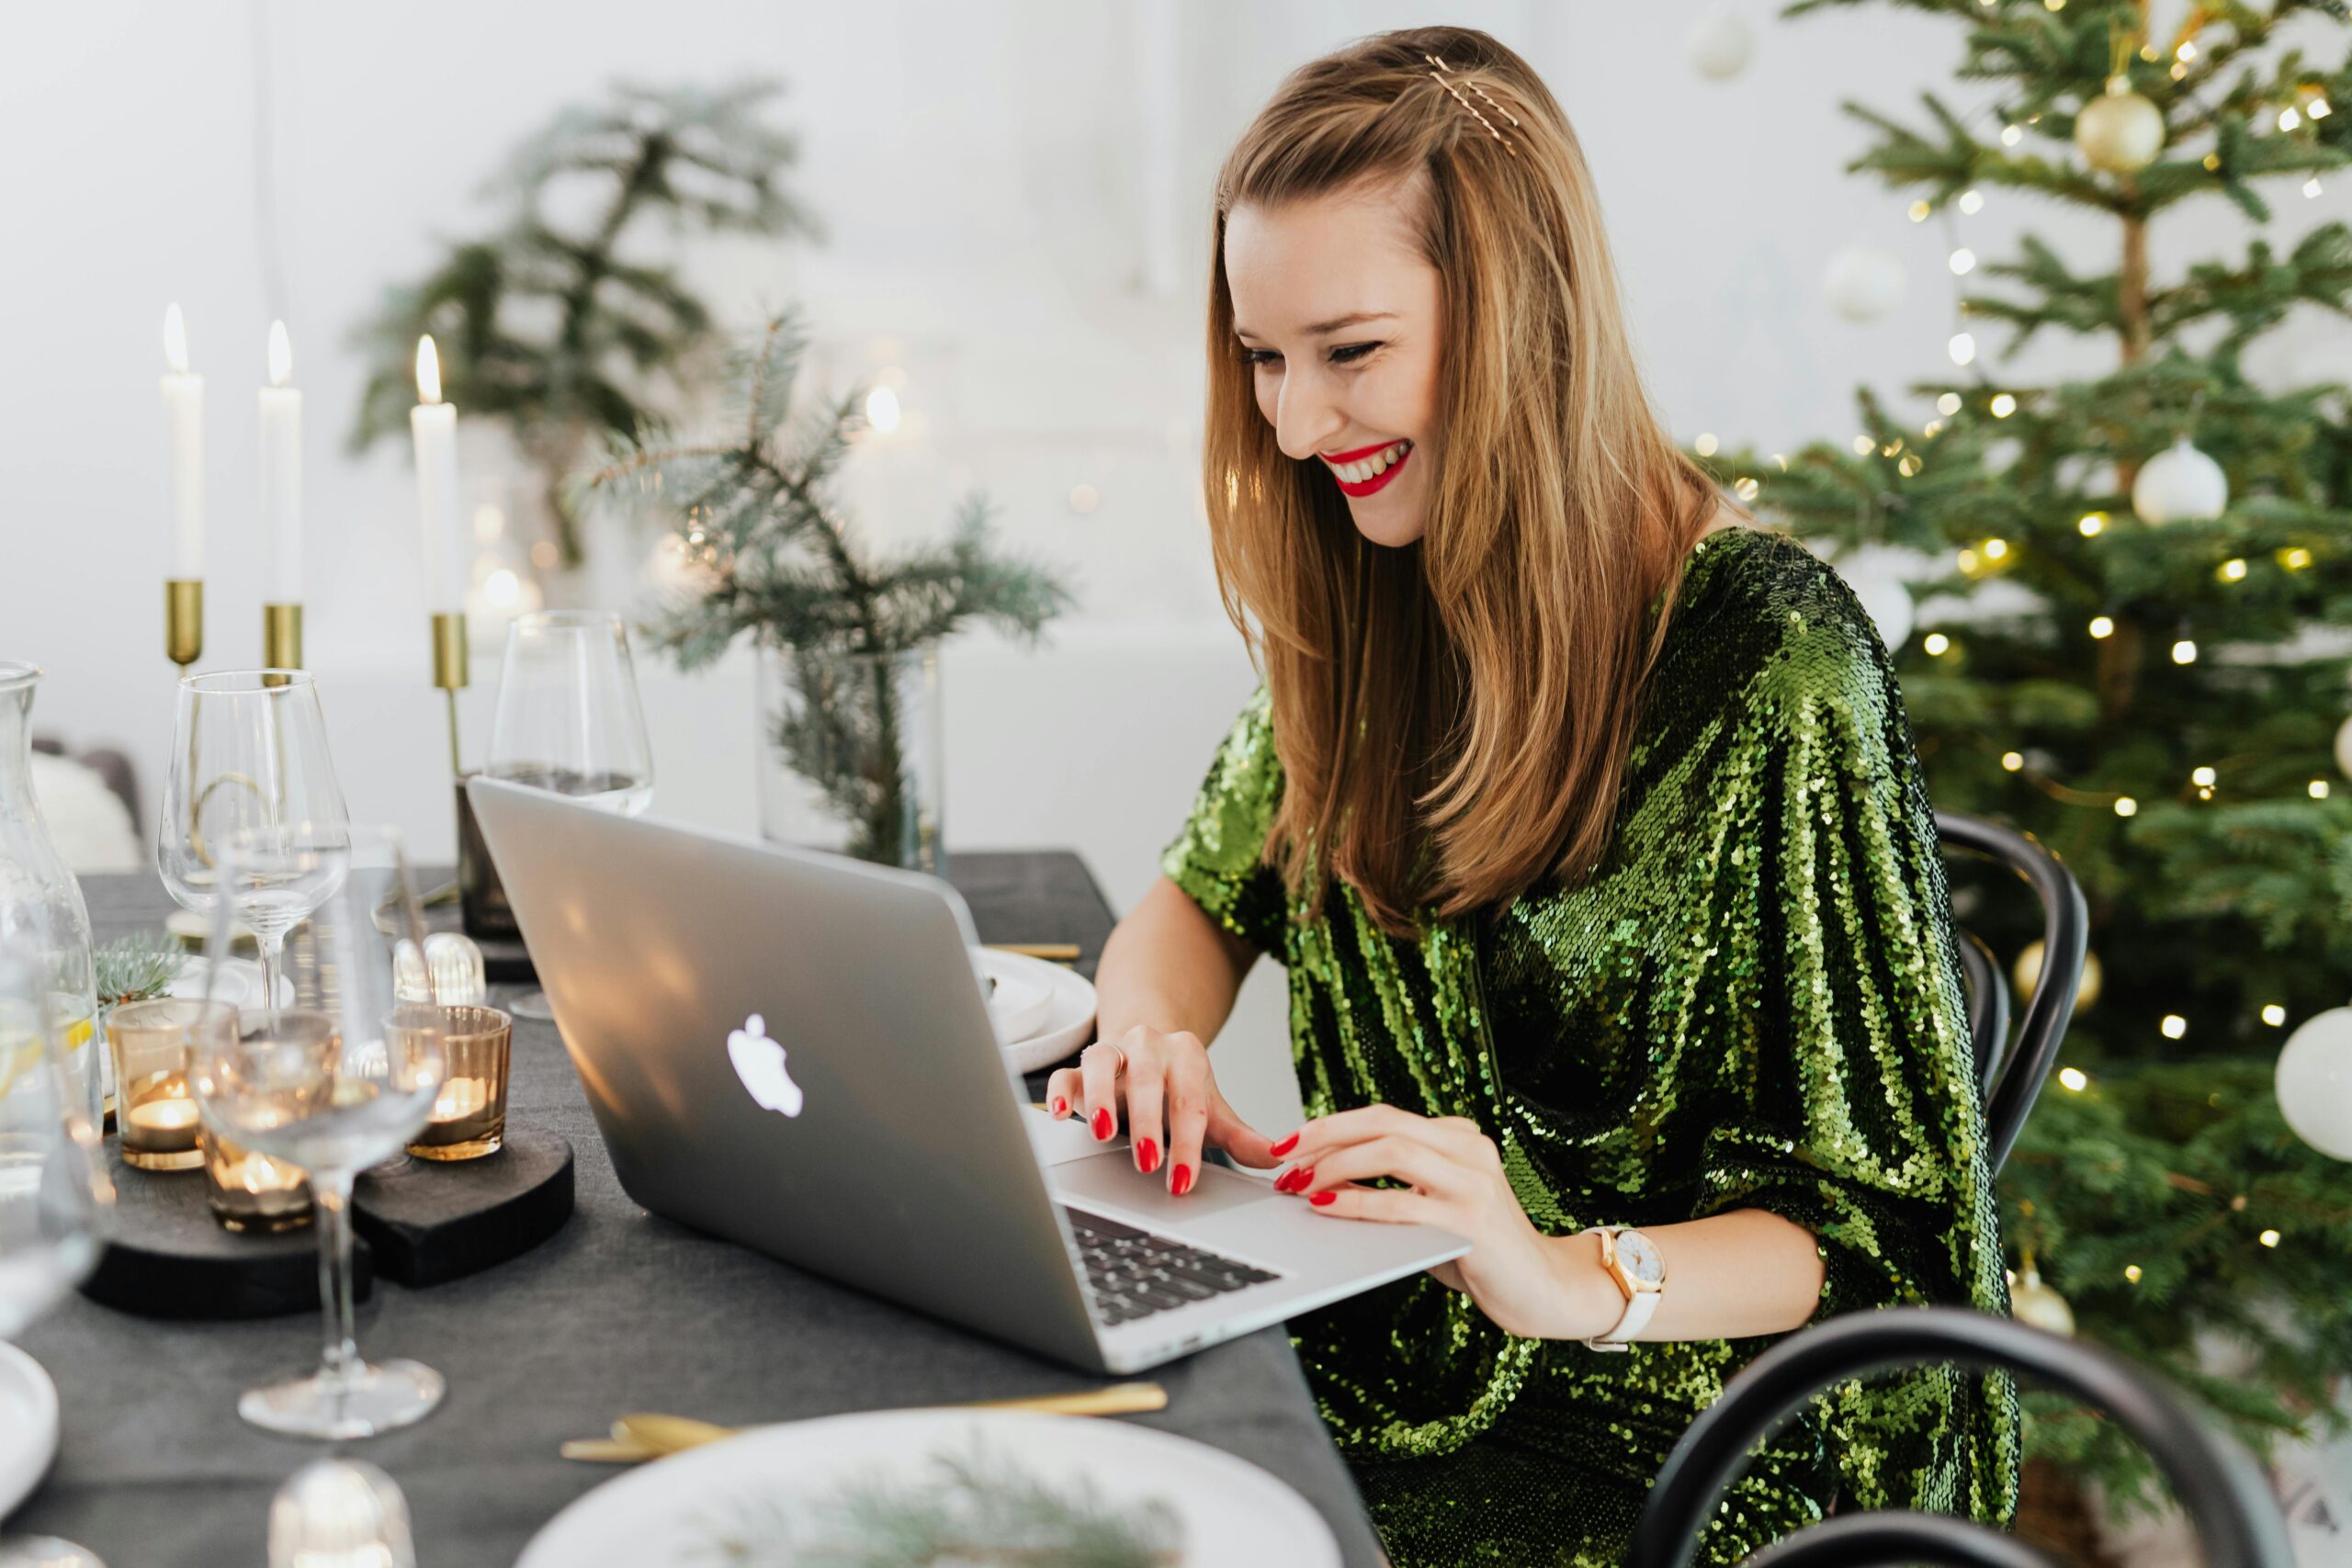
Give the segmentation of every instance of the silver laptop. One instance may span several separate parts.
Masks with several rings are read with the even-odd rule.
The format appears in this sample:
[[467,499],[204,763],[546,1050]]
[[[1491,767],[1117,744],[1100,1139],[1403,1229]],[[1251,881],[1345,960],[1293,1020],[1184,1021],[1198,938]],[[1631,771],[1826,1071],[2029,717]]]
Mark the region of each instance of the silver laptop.
[[623,1188],[647,1210],[939,1317],[1092,1371],[1135,1371],[1465,1254],[1468,1243],[1437,1229],[1329,1219],[1256,1179],[1212,1165],[1182,1199],[1135,1168],[1124,1138],[1097,1145],[1075,1119],[1055,1122],[1035,1109],[996,1041],[971,953],[978,939],[963,898],[939,878],[604,811],[523,786],[476,778],[468,792]]

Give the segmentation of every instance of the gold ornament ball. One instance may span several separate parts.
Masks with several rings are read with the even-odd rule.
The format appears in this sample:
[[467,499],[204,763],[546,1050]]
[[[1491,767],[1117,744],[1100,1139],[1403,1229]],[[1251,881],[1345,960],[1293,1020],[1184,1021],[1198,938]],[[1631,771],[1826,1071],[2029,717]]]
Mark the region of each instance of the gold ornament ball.
[[2084,106],[2075,121],[2075,139],[2089,164],[2112,173],[2134,173],[2152,163],[2165,143],[2165,126],[2162,114],[2150,100],[2131,89],[2128,78],[2120,75],[2109,77],[2105,93]]
[[2032,1327],[2061,1336],[2071,1337],[2075,1334],[2075,1319],[2070,1305],[2062,1294],[2043,1282],[2035,1269],[2028,1269],[2011,1294],[2012,1315],[2018,1321]]
[[[2013,983],[2019,999],[2030,999],[2039,979],[2044,951],[2044,943],[2037,939],[2021,950],[2013,966]],[[2102,968],[2095,953],[2086,952],[2084,967],[2075,1000],[2075,1010],[2085,1010],[2091,1007],[2102,992]]]

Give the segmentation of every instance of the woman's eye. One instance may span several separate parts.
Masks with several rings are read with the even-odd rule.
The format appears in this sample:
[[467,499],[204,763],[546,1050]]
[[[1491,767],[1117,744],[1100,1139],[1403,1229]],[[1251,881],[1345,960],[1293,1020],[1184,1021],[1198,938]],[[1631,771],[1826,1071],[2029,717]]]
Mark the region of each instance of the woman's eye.
[[1246,365],[1255,367],[1279,362],[1281,356],[1274,351],[1257,349],[1244,349],[1241,357]]
[[1334,348],[1330,356],[1333,362],[1339,364],[1355,363],[1382,345],[1376,343],[1344,345]]

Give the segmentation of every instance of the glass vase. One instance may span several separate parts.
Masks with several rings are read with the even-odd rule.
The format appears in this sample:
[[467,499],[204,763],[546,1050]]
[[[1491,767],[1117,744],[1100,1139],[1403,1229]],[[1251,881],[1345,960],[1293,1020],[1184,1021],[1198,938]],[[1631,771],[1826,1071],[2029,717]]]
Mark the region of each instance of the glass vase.
[[97,1045],[91,929],[84,897],[77,882],[51,840],[31,782],[29,713],[42,671],[31,664],[0,660],[0,939],[17,937],[37,954],[47,974],[52,1018],[65,1049],[76,1109],[85,1110],[93,1131],[102,1124],[106,1052]]
[[879,654],[760,648],[756,684],[761,740],[760,818],[764,838],[942,876],[948,874],[943,834],[944,740],[938,647],[932,642],[905,651]]

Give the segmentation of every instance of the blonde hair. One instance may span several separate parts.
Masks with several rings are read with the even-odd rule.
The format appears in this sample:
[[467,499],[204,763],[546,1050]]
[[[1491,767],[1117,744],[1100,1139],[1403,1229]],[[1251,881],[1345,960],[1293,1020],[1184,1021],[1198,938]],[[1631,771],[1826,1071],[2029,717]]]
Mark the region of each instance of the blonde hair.
[[[1319,913],[1333,875],[1345,878],[1383,929],[1408,937],[1419,903],[1447,918],[1514,896],[1545,874],[1581,881],[1605,852],[1643,681],[1660,647],[1684,558],[1718,499],[1713,481],[1666,434],[1639,380],[1589,175],[1564,113],[1531,68],[1507,47],[1471,28],[1429,28],[1382,33],[1309,63],[1290,75],[1238,141],[1219,175],[1210,299],[1204,480],[1219,591],[1269,690],[1284,788],[1263,852]],[[1225,222],[1238,205],[1271,206],[1421,175],[1422,248],[1441,277],[1442,324],[1437,459],[1424,536],[1402,549],[1374,545],[1360,536],[1329,474],[1281,453],[1237,344],[1224,267]],[[1661,591],[1668,597],[1645,645],[1642,613]]]

